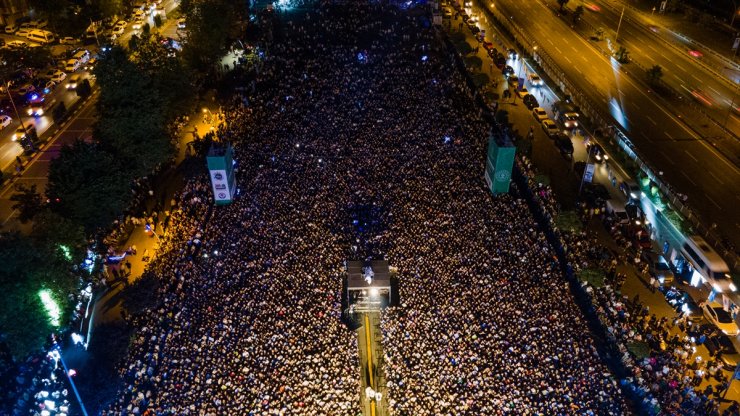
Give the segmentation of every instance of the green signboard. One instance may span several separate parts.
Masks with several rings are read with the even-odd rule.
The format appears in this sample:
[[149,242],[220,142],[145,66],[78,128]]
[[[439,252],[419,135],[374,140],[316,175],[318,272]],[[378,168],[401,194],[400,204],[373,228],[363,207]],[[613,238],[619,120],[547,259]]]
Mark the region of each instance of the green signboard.
[[236,187],[235,175],[233,159],[233,148],[229,145],[214,144],[211,148],[206,158],[211,180],[214,196],[215,205],[223,205],[231,203],[235,195]]
[[500,145],[492,135],[489,139],[486,165],[485,172],[485,177],[489,190],[495,195],[502,193],[507,193],[509,189],[513,164],[515,155],[515,147],[511,144]]

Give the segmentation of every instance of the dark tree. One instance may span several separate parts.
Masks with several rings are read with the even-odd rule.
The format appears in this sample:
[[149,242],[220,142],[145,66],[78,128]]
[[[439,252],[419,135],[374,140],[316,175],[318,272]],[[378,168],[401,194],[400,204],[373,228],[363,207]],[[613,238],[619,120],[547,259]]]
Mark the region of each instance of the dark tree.
[[49,180],[46,192],[50,200],[50,206],[53,211],[83,226],[88,233],[100,227],[105,227],[124,211],[130,201],[129,176],[125,175],[126,170],[113,155],[106,151],[99,145],[78,140],[71,146],[62,147],[59,157],[52,161],[49,170]]
[[558,9],[562,12],[564,7],[569,1],[570,0],[557,0],[557,4],[558,2],[560,9]]
[[28,187],[22,184],[15,185],[16,192],[9,199],[14,202],[12,208],[19,211],[19,220],[24,224],[30,221],[39,213],[43,210],[43,206],[42,196],[37,192],[36,185]]

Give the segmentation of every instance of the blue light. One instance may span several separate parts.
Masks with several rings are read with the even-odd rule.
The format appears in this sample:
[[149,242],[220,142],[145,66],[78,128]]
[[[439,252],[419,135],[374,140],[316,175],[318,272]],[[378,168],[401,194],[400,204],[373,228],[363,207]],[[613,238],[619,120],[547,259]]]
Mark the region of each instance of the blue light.
[[427,61],[428,57],[427,55],[423,55],[421,59],[422,61],[423,62]]
[[452,139],[448,136],[445,136],[444,138],[444,142],[445,144],[449,144],[451,140]]

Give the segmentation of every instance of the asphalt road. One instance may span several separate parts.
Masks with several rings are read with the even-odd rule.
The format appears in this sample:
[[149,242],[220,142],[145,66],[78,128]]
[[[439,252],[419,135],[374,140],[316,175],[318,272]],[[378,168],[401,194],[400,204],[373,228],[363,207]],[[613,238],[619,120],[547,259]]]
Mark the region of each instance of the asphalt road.
[[[625,10],[625,15],[619,28],[619,43],[629,51],[634,64],[647,68],[657,65],[661,66],[664,74],[662,80],[679,93],[692,100],[699,106],[699,110],[705,112],[714,120],[736,134],[740,136],[740,116],[737,111],[740,101],[738,95],[738,85],[725,75],[711,69],[721,64],[715,61],[710,65],[702,65],[700,60],[717,60],[714,56],[685,45],[680,46],[672,41],[673,34],[654,25],[647,24],[632,13]],[[622,8],[607,1],[586,2],[579,0],[568,4],[571,11],[583,4],[585,11],[581,20],[575,25],[575,29],[584,36],[589,37],[599,28],[603,28],[607,38],[614,42]],[[552,9],[558,9],[557,2],[549,0],[545,3]],[[563,20],[571,25],[572,21],[571,15],[562,15]],[[605,50],[609,50],[605,40],[598,45]],[[737,79],[740,74],[739,70],[733,79]]]
[[[661,102],[641,84],[636,83],[615,61],[609,59],[576,33],[562,20],[545,5],[539,2],[515,2],[511,0],[502,0],[495,3],[496,8],[511,19],[543,50],[549,55],[575,87],[599,107],[600,113],[609,114],[615,125],[620,125],[650,165],[663,173],[662,177],[678,191],[688,196],[688,202],[699,214],[706,225],[717,223],[717,231],[734,244],[740,247],[740,210],[735,209],[740,200],[740,170],[663,106]],[[481,15],[478,5],[474,3],[473,13]]]

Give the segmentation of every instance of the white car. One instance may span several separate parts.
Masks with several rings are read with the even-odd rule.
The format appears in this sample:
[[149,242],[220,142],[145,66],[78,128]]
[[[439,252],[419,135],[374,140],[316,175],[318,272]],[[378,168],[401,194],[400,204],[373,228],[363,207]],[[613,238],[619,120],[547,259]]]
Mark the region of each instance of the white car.
[[78,84],[82,81],[81,76],[76,74],[70,77],[67,82],[66,87],[67,90],[75,90],[78,86]]
[[29,45],[25,42],[20,40],[11,40],[13,41],[7,42],[6,46],[8,46],[10,48],[15,48],[19,49],[21,48],[26,47]]
[[66,61],[65,67],[65,71],[70,73],[74,72],[78,69],[80,65],[80,61],[77,59],[70,59]]
[[111,30],[112,35],[119,36],[123,35],[123,34],[125,30],[125,26],[121,26],[117,25]]
[[6,127],[11,124],[12,120],[13,119],[9,116],[5,115],[1,115],[0,118],[0,130],[5,128]]
[[542,120],[541,124],[543,129],[548,136],[548,137],[552,138],[556,136],[559,132],[559,129],[556,123],[552,120],[548,118],[547,118],[543,120]]
[[537,121],[541,121],[546,119],[549,117],[548,116],[546,112],[543,108],[539,107],[535,107],[532,111],[533,116],[534,116]]
[[177,28],[181,30],[186,28],[186,19],[184,18],[180,18],[177,22]]
[[732,317],[731,314],[724,310],[723,306],[716,302],[711,302],[707,301],[702,304],[703,315],[713,324],[725,334],[731,336],[737,336],[740,330]]
[[72,37],[64,37],[59,39],[60,44],[73,44],[78,43],[78,40]]
[[34,29],[28,28],[20,28],[19,30],[15,32],[15,36],[21,37],[23,38],[27,38],[28,34]]
[[67,74],[65,72],[57,70],[54,74],[54,75],[49,79],[55,83],[59,83],[66,79]]
[[530,84],[531,85],[537,87],[544,85],[542,80],[538,75],[534,74],[530,74],[528,77]]

